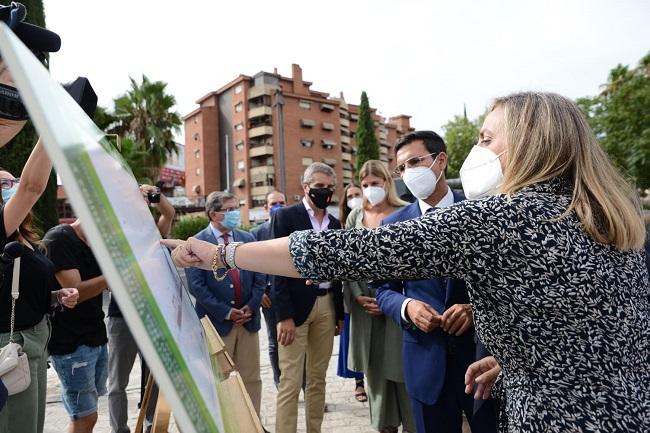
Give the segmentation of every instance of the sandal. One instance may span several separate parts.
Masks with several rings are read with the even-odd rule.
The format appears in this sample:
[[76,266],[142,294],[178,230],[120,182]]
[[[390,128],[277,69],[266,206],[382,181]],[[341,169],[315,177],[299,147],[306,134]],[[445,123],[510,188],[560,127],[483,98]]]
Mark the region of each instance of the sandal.
[[364,385],[364,381],[365,380],[361,379],[360,380],[356,380],[355,393],[355,399],[359,402],[363,403],[368,401],[367,393],[365,391]]

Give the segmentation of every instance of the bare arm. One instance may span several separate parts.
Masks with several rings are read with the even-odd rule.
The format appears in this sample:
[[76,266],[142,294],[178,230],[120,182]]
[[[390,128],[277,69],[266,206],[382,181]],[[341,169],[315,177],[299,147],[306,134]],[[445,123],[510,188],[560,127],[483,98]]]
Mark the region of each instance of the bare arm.
[[174,219],[175,213],[175,209],[164,195],[165,194],[161,194],[160,198],[160,202],[157,207],[161,214],[157,222],[157,226],[162,237],[166,237],[169,236],[172,224]]
[[60,270],[55,274],[59,284],[63,287],[77,287],[79,294],[78,303],[80,303],[95,297],[108,287],[105,277],[101,276],[82,281],[79,271],[76,269]]
[[46,188],[52,166],[51,162],[40,139],[39,139],[24,167],[18,185],[16,192],[8,201],[5,205],[4,212],[5,231],[7,236],[9,236],[16,231]]

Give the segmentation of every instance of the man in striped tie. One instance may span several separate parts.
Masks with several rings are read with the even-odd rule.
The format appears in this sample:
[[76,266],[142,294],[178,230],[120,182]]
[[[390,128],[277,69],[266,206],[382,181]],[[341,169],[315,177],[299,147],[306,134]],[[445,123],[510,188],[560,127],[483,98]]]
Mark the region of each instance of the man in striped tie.
[[[226,348],[242,378],[248,393],[259,417],[261,394],[260,355],[258,332],[260,328],[260,302],[266,286],[265,275],[236,269],[230,270],[223,280],[217,281],[212,272],[189,267],[186,271],[190,293],[196,298],[195,308],[199,317],[208,316],[217,331],[224,341]],[[197,234],[195,238],[218,244],[227,244],[231,242],[254,242],[253,236],[246,232],[238,229],[240,222],[239,199],[229,192],[213,192],[206,198],[206,212],[210,222],[208,226]]]

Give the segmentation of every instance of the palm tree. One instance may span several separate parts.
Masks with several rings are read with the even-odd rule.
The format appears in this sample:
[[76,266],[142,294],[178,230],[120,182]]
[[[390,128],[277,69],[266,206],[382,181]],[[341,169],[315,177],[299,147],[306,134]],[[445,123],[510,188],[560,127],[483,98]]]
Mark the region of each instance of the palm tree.
[[108,129],[108,133],[118,134],[123,140],[128,139],[132,140],[134,147],[129,149],[129,154],[138,155],[138,164],[133,164],[137,161],[129,161],[128,155],[122,154],[134,170],[140,172],[142,176],[154,181],[158,178],[159,172],[169,156],[177,153],[176,143],[174,139],[174,133],[179,131],[181,123],[180,115],[176,111],[171,111],[176,102],[174,96],[165,93],[167,84],[161,81],[151,81],[143,74],[141,83],[137,83],[134,79],[130,77],[131,88],[123,95],[114,100],[115,109],[113,115],[116,120],[114,124]]

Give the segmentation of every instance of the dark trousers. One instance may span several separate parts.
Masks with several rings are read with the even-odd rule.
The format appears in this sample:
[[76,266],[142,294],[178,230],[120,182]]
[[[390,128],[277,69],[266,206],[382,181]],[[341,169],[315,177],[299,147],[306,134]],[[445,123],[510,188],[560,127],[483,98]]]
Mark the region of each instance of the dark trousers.
[[472,433],[497,433],[496,418],[483,411],[486,407],[481,408],[481,416],[474,417],[474,396],[465,394],[464,376],[466,371],[466,365],[453,355],[447,357],[447,368],[444,384],[437,402],[431,406],[412,398],[411,402],[416,425],[417,433],[462,433],[462,416],[464,411],[470,425]]
[[273,378],[276,388],[279,383],[280,377],[280,371],[278,357],[277,323],[275,314],[272,308],[268,309],[261,307],[267,328],[268,344],[268,349],[270,361],[273,372]]

